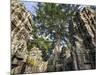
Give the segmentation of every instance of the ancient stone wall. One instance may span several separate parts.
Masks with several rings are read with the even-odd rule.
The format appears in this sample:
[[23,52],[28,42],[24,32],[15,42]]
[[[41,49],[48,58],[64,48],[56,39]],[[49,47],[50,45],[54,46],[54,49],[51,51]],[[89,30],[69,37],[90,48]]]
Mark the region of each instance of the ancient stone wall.
[[[27,53],[28,53],[27,50],[27,41],[29,40],[30,34],[32,31],[32,25],[31,27],[32,23],[32,15],[28,12],[26,11],[25,7],[21,4],[19,0],[11,0],[11,58],[12,64],[11,62],[12,69],[12,73],[16,73],[20,73],[21,69],[22,66],[25,61],[26,63]],[[15,69],[15,72],[14,71]]]
[[74,51],[77,61],[76,60],[77,65],[77,69],[95,69],[95,59],[96,43],[96,32],[95,34],[96,30],[96,14],[95,10],[92,9],[88,7],[84,8],[81,12],[77,12],[76,15],[76,16],[77,17],[73,18],[73,30],[71,29],[73,32],[72,36],[71,37],[73,41],[71,41],[75,44],[73,45],[75,49]]
[[44,72],[46,71],[47,63],[48,62],[44,62],[42,58],[42,54],[41,50],[37,49],[39,48],[34,47],[30,50],[28,50],[28,44],[26,44],[30,42],[30,37],[32,33],[32,24],[33,26],[32,14],[28,12],[21,2],[18,0],[11,0],[11,74],[18,74],[29,73],[40,72]]
[[[61,51],[57,57],[56,54],[51,54],[47,61],[43,61],[42,55],[44,54],[39,50],[40,49],[33,46],[33,48],[29,50],[28,51],[27,45],[28,47],[27,43],[29,43],[31,34],[32,34],[33,28],[32,29],[33,22],[31,12],[30,14],[19,0],[11,0],[11,74],[17,74],[30,73],[43,72],[60,71],[78,70],[87,69],[94,69],[95,67],[95,58],[96,38],[96,19],[96,15],[95,11],[90,8],[84,8],[81,12],[77,12],[74,18],[73,16],[71,21],[69,21],[69,29],[70,35],[69,39],[71,44],[71,48],[69,50],[68,48]],[[58,58],[55,58],[56,57]]]

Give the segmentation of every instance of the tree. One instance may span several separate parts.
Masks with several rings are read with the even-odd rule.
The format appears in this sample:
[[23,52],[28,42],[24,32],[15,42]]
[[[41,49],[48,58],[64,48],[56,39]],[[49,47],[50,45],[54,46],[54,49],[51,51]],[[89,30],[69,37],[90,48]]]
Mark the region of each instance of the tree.
[[[45,37],[49,36],[48,38],[54,42],[54,48],[55,60],[54,58],[55,64],[54,64],[56,67],[56,61],[60,58],[58,57],[61,52],[60,50],[61,46],[65,46],[63,45],[67,44],[69,37],[69,28],[68,28],[70,24],[69,25],[69,20],[71,20],[71,19],[75,14],[75,13],[78,9],[79,6],[77,5],[68,5],[60,4],[56,4],[50,3],[52,4],[44,3],[39,3],[39,9],[37,11],[37,15],[35,20],[38,28],[39,30],[40,35],[44,35]],[[63,43],[65,44],[62,44]]]
[[66,14],[65,9],[62,8],[60,4],[56,4],[50,3],[52,4],[44,3],[42,4],[41,4],[38,11],[37,12],[36,20],[38,24],[40,24],[38,28],[39,28],[41,33],[43,34],[41,35],[45,34],[43,35],[48,36],[49,34],[50,37],[49,38],[54,41],[55,41],[56,52],[57,52],[61,51],[59,50],[60,48],[60,44],[62,43],[60,43],[63,38],[63,36],[67,35],[66,30],[67,32],[67,20],[66,22],[67,18]]

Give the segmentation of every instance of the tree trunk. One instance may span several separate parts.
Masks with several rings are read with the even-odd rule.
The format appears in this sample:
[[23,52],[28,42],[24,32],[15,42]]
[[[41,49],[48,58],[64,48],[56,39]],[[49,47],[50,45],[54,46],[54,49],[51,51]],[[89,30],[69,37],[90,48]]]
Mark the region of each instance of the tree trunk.
[[79,70],[79,66],[77,53],[75,52],[73,48],[72,47],[71,58],[72,56],[73,66],[73,70]]
[[75,33],[75,29],[73,24],[73,20],[72,18],[69,22],[70,26],[69,24],[69,34],[70,32],[69,39],[72,47],[71,48],[71,55],[73,62],[73,66],[74,70],[78,70],[79,68],[78,58],[76,50],[75,39],[74,37]]
[[60,35],[58,34],[55,36],[57,37],[57,41],[55,45],[54,53],[54,57],[53,64],[55,68],[55,71],[57,71],[58,67],[57,69],[57,65],[59,62],[60,57],[59,59],[60,51]]

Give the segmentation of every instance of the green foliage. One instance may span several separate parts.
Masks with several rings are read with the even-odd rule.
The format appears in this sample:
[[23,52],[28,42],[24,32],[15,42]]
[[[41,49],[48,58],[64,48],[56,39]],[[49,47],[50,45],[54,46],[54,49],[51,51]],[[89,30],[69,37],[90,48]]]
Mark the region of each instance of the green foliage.
[[[43,4],[41,4],[41,6],[38,11],[37,13],[37,17],[36,17],[38,21],[42,23],[47,29],[48,27],[48,29],[51,33],[53,31],[58,32],[59,31],[60,33],[61,27],[62,26],[64,26],[65,25],[67,21],[66,22],[67,17],[66,16],[66,12],[64,11],[62,11],[62,9],[59,3],[58,6],[56,4],[50,3],[52,4],[45,3]],[[63,10],[64,10],[64,9],[63,8]]]
[[48,50],[51,46],[51,42],[41,37],[42,38],[38,38],[36,42],[37,42],[38,46],[40,49],[44,49],[44,50],[48,51]]
[[[56,45],[58,43],[59,45],[57,46],[60,46],[60,44],[62,41],[67,42],[67,40],[65,40],[69,38],[69,34],[68,29],[69,23],[68,25],[69,21],[67,20],[71,19],[71,18],[75,13],[77,10],[78,6],[60,4],[48,3],[39,3],[38,5],[39,9],[37,9],[37,10],[34,23],[32,26],[33,28],[33,32],[32,32],[34,40],[29,46],[30,49],[33,46],[35,46],[46,51],[47,53],[48,51],[48,50],[52,48],[52,49],[55,48],[51,45]],[[47,40],[44,38],[48,36],[49,34],[50,36],[51,37],[47,37],[53,41],[51,43],[50,40]],[[42,37],[38,37],[40,36],[42,36],[40,35],[46,35]]]

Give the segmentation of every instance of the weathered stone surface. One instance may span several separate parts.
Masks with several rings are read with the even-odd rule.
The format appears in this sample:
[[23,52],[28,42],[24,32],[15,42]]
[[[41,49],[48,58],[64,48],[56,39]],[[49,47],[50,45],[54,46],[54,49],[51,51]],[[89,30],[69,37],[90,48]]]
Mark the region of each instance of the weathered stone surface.
[[34,47],[35,48],[30,49],[32,50],[30,51],[26,62],[27,62],[28,65],[27,65],[24,73],[28,73],[41,72],[46,72],[47,66],[47,62],[44,62],[42,58],[42,53],[39,49]]
[[42,54],[41,50],[37,49],[39,48],[34,47],[30,50],[31,51],[27,50],[27,42],[28,42],[30,41],[27,41],[31,39],[29,38],[31,34],[32,30],[32,15],[28,12],[26,10],[24,6],[17,0],[12,0],[11,3],[11,30],[12,28],[11,32],[11,36],[12,40],[11,39],[12,46],[11,44],[12,51],[11,49],[12,53],[11,51],[12,61],[11,59],[12,63],[11,65],[12,67],[12,71],[11,69],[12,74],[18,74],[27,73],[42,72],[46,72],[47,66],[47,62],[44,62],[42,58]]
[[96,33],[96,27],[95,29],[96,25],[96,21],[95,16],[96,18],[96,12],[92,9],[88,7],[85,7],[81,12],[77,12],[75,16],[77,17],[73,18],[73,21],[70,22],[73,23],[69,25],[70,27],[69,29],[71,30],[69,31],[71,35],[70,36],[70,41],[73,47],[72,51],[73,53],[72,52],[73,58],[74,66],[77,66],[73,68],[76,69],[95,69],[95,54],[96,48],[95,50],[96,46],[96,35],[95,31]]
[[31,27],[32,23],[32,15],[28,12],[27,12],[25,8],[19,1],[20,0],[11,0],[11,54],[12,68],[12,74],[21,73],[21,70],[24,62],[25,64],[27,57],[28,50],[27,52],[27,41],[29,40],[30,34],[32,31],[32,25]]
[[95,51],[96,41],[95,43],[96,35],[96,23],[95,19],[96,15],[95,16],[96,12],[89,8],[84,8],[83,11],[79,12],[76,13],[75,18],[72,17],[72,21],[69,22],[69,27],[70,37],[68,38],[71,45],[71,48],[67,48],[63,50],[64,49],[60,49],[60,51],[55,51],[55,49],[53,49],[53,53],[49,55],[51,56],[45,61],[44,61],[42,56],[43,54],[42,50],[33,46],[33,48],[29,50],[28,51],[27,45],[28,47],[27,43],[30,41],[30,37],[33,29],[32,28],[32,16],[19,1],[20,0],[11,0],[11,63],[11,74],[19,74],[28,73],[45,72],[63,71],[75,70],[90,69],[92,68],[93,70],[95,67]]

